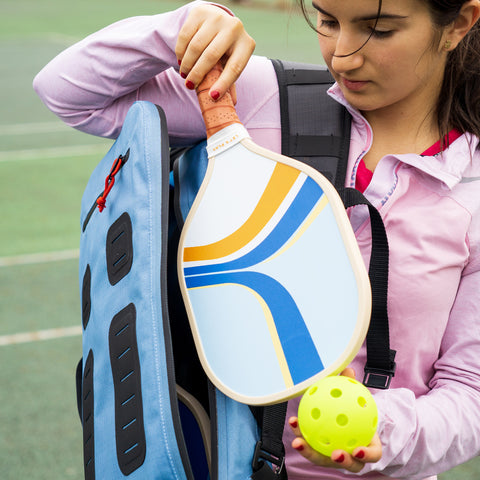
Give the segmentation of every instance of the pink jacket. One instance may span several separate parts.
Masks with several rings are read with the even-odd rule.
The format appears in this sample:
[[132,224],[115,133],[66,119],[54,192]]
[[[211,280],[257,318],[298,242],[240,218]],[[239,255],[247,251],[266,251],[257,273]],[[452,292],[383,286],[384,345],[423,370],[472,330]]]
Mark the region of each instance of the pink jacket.
[[[389,313],[392,348],[397,350],[397,371],[389,391],[373,391],[380,412],[379,432],[383,445],[383,457],[378,463],[364,467],[361,478],[376,479],[388,477],[415,479],[436,478],[435,474],[450,469],[480,453],[480,156],[477,138],[465,133],[442,154],[430,157],[413,154],[386,156],[380,161],[365,195],[380,211],[387,230],[390,246]],[[196,1],[173,12],[123,20],[92,35],[66,50],[48,64],[35,78],[33,86],[46,105],[67,124],[90,134],[116,138],[129,106],[136,100],[148,100],[161,105],[166,112],[172,146],[189,144],[204,137],[205,133],[195,94],[187,90],[179,75],[174,49],[177,32]],[[280,151],[280,117],[276,76],[267,58],[253,57],[237,84],[238,114],[254,141],[272,150]],[[353,117],[347,184],[353,186],[358,162],[371,145],[372,131],[363,116],[347,104],[335,85],[329,93],[349,109]],[[354,475],[312,466],[289,446],[293,438],[287,425],[284,436],[287,449],[287,466],[290,480],[350,478]],[[369,257],[370,235],[368,213],[359,206],[349,213],[365,262]],[[352,364],[359,378],[363,376],[365,353],[364,347]],[[289,404],[289,414],[296,414],[297,400]]]

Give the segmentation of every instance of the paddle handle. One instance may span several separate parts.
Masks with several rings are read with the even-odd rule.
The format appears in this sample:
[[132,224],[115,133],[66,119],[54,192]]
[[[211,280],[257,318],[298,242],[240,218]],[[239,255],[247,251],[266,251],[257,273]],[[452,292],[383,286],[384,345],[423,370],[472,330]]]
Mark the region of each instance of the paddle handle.
[[196,90],[199,103],[202,114],[206,127],[207,135],[207,139],[222,129],[230,125],[237,123],[241,123],[237,115],[230,92],[227,92],[219,101],[214,101],[208,93],[211,87],[219,77],[222,71],[222,66],[218,63],[205,77]]

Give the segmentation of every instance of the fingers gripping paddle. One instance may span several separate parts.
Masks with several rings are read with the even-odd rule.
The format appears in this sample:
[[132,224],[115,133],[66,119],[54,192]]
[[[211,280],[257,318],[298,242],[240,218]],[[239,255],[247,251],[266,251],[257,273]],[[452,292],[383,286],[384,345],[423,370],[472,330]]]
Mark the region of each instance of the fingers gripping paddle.
[[229,93],[215,103],[207,93],[221,72],[220,67],[215,67],[196,90],[207,130],[207,146],[209,161],[206,176],[185,223],[179,246],[178,266],[180,283],[198,353],[205,371],[216,387],[235,400],[253,405],[276,403],[300,394],[321,377],[339,372],[354,358],[366,335],[371,310],[370,287],[368,276],[342,202],[334,188],[321,174],[305,164],[262,148],[254,143],[239,120]]

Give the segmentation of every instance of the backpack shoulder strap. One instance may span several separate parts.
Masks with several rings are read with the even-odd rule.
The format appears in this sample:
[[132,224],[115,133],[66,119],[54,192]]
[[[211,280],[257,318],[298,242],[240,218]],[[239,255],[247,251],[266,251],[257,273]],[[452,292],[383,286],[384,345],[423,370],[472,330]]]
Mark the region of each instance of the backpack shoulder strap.
[[334,100],[326,93],[334,81],[329,71],[324,67],[317,65],[272,60],[279,86],[282,140],[282,154],[296,159],[311,166],[322,173],[339,191],[343,189],[346,173],[348,159],[350,136],[351,118],[346,108]]
[[[347,207],[366,203],[370,211],[372,228],[372,255],[369,272],[372,283],[373,300],[371,326],[367,335],[367,363],[365,367],[364,385],[376,388],[387,388],[395,371],[395,351],[389,348],[388,316],[386,310],[388,275],[388,242],[381,217],[360,192],[345,187],[351,130],[351,116],[345,108],[326,94],[333,82],[333,78],[326,68],[315,65],[272,60],[279,86],[282,144],[282,154],[294,158],[311,166],[324,175],[335,187]],[[285,451],[282,441],[286,409],[286,403],[264,407],[258,420],[261,425],[261,438],[257,443],[252,464],[253,469],[252,480],[283,480],[288,476],[284,466]],[[268,468],[265,460],[271,463],[274,468]]]
[[387,308],[388,262],[388,241],[382,219],[376,210],[361,193],[350,188],[345,188],[351,129],[351,117],[346,108],[334,100],[326,93],[335,80],[325,66],[272,60],[279,86],[282,140],[282,154],[306,163],[322,173],[335,187],[344,202],[346,208],[357,205],[367,205],[370,212],[372,231],[372,255],[369,271],[372,288],[372,314],[370,326],[367,336],[367,361],[364,380],[365,385],[375,388],[388,388],[395,371],[395,351],[390,349]]

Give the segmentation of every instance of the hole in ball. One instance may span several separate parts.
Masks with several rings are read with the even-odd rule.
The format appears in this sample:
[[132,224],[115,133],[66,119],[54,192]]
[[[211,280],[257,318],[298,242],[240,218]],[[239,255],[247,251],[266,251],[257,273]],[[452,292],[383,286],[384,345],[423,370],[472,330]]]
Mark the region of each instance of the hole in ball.
[[339,414],[336,419],[337,424],[342,427],[347,425],[348,423],[348,419],[347,415],[343,414]]
[[361,408],[365,408],[367,403],[366,399],[360,396],[357,400],[358,404]]
[[318,387],[317,389],[317,386],[312,386],[314,387],[311,387],[309,391],[309,395],[314,395],[317,391]]
[[373,420],[373,428],[376,429],[377,427],[378,422],[378,418],[376,415]]
[[317,408],[313,408],[311,412],[311,415],[314,420],[318,420],[320,417],[321,413],[319,409]]
[[338,398],[342,396],[342,392],[339,388],[335,388],[330,391],[330,395],[334,398]]
[[322,444],[327,446],[331,443],[329,438],[325,437],[321,437],[319,440]]
[[352,447],[356,446],[357,442],[357,439],[353,438],[349,440],[348,439],[347,445],[348,447]]

